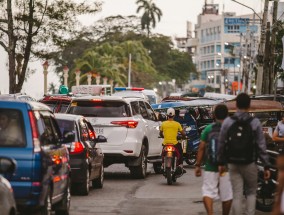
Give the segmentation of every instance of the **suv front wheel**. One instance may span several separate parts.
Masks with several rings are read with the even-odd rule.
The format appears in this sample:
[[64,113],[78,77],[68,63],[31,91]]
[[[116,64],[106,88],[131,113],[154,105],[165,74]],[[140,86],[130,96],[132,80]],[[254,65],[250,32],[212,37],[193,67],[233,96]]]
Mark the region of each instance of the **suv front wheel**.
[[129,167],[131,175],[135,178],[140,179],[142,179],[146,178],[147,166],[147,154],[145,145],[142,145],[141,150],[140,157],[139,157],[141,161],[138,166],[135,166]]

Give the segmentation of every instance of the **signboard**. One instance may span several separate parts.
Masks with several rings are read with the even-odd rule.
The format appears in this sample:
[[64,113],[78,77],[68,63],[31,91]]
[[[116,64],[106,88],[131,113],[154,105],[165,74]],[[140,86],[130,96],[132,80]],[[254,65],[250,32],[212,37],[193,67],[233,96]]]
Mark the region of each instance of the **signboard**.
[[73,94],[81,94],[98,95],[110,95],[111,93],[111,86],[109,85],[80,85],[78,86],[72,86],[72,88],[71,89]]
[[224,18],[224,24],[227,25],[247,25],[249,22],[249,18]]

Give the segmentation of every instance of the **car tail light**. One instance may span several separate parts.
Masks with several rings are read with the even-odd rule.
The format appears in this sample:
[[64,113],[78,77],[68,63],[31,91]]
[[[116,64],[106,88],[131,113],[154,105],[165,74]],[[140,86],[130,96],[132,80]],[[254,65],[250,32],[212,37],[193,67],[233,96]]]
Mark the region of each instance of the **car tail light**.
[[97,137],[96,136],[95,132],[94,132],[89,129],[88,131],[89,133],[90,138],[93,140]]
[[166,151],[170,152],[175,151],[175,147],[173,146],[166,146],[165,148],[165,152]]
[[72,142],[71,148],[70,150],[70,154],[76,154],[80,153],[84,151],[84,147],[82,143],[80,142]]
[[128,121],[112,121],[111,124],[119,125],[124,126],[128,128],[136,128],[138,124],[138,121],[130,120],[126,120]]
[[102,99],[92,99],[93,102],[102,102]]
[[33,111],[30,111],[28,112],[31,126],[32,131],[32,135],[34,148],[34,152],[36,153],[41,151],[39,137],[39,135],[37,127],[36,118]]
[[41,186],[41,182],[32,182],[32,186],[38,187]]

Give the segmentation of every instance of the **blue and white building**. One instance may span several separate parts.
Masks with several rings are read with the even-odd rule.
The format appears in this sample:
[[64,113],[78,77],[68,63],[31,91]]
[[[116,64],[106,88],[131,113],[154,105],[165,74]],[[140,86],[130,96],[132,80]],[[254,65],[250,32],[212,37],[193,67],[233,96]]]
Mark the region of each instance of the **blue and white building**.
[[252,66],[258,45],[260,33],[260,23],[256,16],[252,14],[238,16],[233,12],[224,12],[219,15],[219,4],[205,4],[202,11],[198,18],[194,31],[191,30],[192,22],[187,23],[187,38],[176,38],[177,43],[177,47],[185,49],[191,53],[199,75],[199,77],[190,77],[190,88],[204,88],[207,86],[214,88],[215,92],[228,93],[230,87],[232,82],[241,80],[243,68],[248,70],[252,75]]

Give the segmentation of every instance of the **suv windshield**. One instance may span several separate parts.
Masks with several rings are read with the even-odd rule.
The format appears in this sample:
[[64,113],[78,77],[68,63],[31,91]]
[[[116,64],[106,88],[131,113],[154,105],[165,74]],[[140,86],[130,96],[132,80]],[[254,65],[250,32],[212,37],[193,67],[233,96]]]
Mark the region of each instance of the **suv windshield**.
[[70,108],[67,113],[73,114],[86,116],[101,117],[128,117],[130,116],[130,112],[127,104],[123,102],[117,101],[102,101],[98,102],[88,101],[73,101]]

